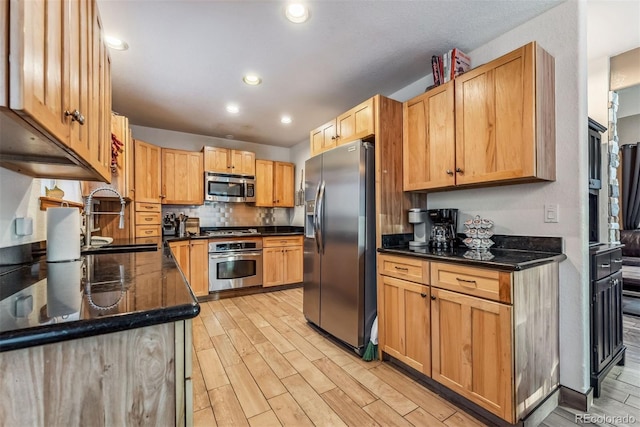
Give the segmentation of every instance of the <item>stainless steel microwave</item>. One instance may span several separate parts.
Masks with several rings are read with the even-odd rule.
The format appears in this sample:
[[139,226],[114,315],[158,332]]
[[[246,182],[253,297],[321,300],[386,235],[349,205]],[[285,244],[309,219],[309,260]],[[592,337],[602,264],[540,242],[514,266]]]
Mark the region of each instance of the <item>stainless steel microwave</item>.
[[204,187],[205,193],[204,197],[205,201],[230,202],[255,202],[255,178],[252,176],[247,176],[224,174],[205,172],[205,178]]

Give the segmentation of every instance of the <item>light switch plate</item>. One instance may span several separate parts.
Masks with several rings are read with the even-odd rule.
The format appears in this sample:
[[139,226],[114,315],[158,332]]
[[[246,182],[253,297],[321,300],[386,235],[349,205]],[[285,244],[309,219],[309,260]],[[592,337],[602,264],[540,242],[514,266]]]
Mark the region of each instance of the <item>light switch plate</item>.
[[547,223],[558,223],[559,221],[559,205],[557,204],[545,204],[544,207],[544,222]]
[[20,217],[16,219],[15,223],[16,229],[16,235],[21,236],[28,236],[33,234],[33,219],[30,217]]

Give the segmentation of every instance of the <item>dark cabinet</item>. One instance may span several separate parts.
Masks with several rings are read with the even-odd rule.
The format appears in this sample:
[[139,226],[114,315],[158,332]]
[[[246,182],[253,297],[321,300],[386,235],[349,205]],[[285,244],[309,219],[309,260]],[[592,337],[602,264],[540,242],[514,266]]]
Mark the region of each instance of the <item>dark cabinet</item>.
[[621,270],[622,256],[620,245],[602,245],[591,250],[590,257],[591,270],[590,275],[591,299],[591,343],[592,347],[591,360],[591,385],[594,389],[594,397],[599,397],[601,384],[608,373],[616,364],[624,364],[625,347],[623,341],[622,287],[623,283]]

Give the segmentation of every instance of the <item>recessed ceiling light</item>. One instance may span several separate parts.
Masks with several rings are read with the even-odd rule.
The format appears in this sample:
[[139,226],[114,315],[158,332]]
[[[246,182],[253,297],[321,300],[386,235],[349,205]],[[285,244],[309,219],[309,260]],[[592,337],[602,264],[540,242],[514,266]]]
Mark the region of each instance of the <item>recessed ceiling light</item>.
[[227,113],[228,112],[234,114],[240,113],[239,112],[239,108],[237,105],[233,104],[230,104],[226,106]]
[[254,74],[248,74],[243,77],[243,80],[246,84],[254,86],[258,85],[262,82],[261,81],[260,77]]
[[292,121],[291,117],[286,115],[281,117],[281,123],[286,124],[290,124]]
[[119,50],[123,51],[128,49],[129,48],[128,44],[124,41],[120,39],[110,36],[105,36],[105,41],[108,47],[115,50]]
[[301,3],[291,3],[287,5],[285,11],[285,15],[290,22],[297,23],[303,23],[308,20],[309,16],[309,11],[307,7]]

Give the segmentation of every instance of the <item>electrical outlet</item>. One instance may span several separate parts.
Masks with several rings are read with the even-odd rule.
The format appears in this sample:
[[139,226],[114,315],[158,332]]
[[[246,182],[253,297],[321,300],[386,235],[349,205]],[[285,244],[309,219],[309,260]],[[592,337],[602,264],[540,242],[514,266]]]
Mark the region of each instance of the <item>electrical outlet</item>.
[[547,223],[558,223],[559,221],[559,205],[557,204],[545,204],[544,207],[544,222]]

